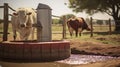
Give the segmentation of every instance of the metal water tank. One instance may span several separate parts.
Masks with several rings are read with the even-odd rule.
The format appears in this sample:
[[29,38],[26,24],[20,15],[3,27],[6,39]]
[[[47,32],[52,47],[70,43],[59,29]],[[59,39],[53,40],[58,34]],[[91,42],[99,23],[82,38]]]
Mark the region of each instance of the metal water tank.
[[47,42],[51,41],[51,36],[52,38],[51,31],[51,24],[52,22],[51,15],[52,17],[51,12],[51,8],[47,5],[39,3],[38,7],[37,8],[37,23],[41,25],[42,26],[42,30],[41,31],[38,27],[37,32],[37,40],[43,42]]

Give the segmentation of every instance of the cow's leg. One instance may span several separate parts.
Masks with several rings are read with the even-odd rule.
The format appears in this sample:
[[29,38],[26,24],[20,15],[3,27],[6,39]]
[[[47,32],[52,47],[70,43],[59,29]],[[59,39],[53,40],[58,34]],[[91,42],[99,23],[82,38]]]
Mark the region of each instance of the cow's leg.
[[[14,41],[15,41],[17,36],[16,31],[16,27],[12,22],[12,27],[13,37]],[[11,20],[12,21],[13,23],[13,20]]]
[[15,42],[17,36],[16,31],[17,30],[13,30],[13,36]]
[[26,37],[22,40],[27,41],[29,39]]
[[25,40],[29,40],[28,39],[31,33],[31,30],[27,31],[29,32],[26,32],[25,36]]
[[70,36],[72,37],[72,32],[70,32]]
[[81,36],[81,32],[80,31],[79,36]]
[[20,39],[23,40],[27,41],[29,37],[29,35],[27,34],[23,34],[25,35],[20,35]]
[[79,28],[79,30],[78,28],[79,36],[81,36],[82,28]]
[[23,35],[20,34],[20,40],[24,40]]
[[34,38],[34,34],[35,28],[33,28],[31,32],[32,36],[32,41]]
[[26,40],[24,41],[28,40],[30,33],[29,29],[28,31],[24,32],[23,31],[19,32],[20,34],[20,39],[22,40]]
[[73,34],[73,30],[70,26],[69,30],[71,38]]
[[78,30],[75,30],[76,36],[77,38],[78,36]]

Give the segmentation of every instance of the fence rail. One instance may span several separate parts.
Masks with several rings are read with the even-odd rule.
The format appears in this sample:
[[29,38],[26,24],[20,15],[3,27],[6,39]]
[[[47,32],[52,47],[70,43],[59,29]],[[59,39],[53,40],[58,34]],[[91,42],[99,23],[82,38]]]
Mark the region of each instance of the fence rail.
[[4,8],[4,6],[0,6],[0,8]]
[[9,6],[7,7],[13,11],[17,11],[15,10],[11,7]]
[[[9,8],[10,10],[15,11],[13,8],[8,5],[8,3],[4,3],[4,5],[2,6],[0,6],[0,8],[3,8],[4,16],[4,18],[3,23],[4,21],[3,30],[3,41],[7,41],[8,37],[7,39],[8,35],[8,27],[9,23],[8,25],[9,21],[9,17],[7,16],[11,15],[9,16],[13,16],[10,14],[9,13]],[[65,22],[67,21],[67,17],[66,16],[62,19],[64,20],[63,27],[63,39],[66,38],[66,23]],[[109,20],[108,23],[109,21],[108,25],[104,25],[100,25],[100,27],[106,27],[106,26],[110,29],[109,30],[108,34],[111,34],[112,31],[111,28],[113,25],[110,23],[112,22],[110,18]],[[91,29],[93,29],[93,27],[98,27],[98,25],[93,25],[93,18],[91,16],[89,23],[90,21],[90,25]],[[90,37],[92,37],[94,32],[94,30],[91,30],[91,32],[89,33],[91,33]],[[54,17],[61,18],[59,16],[51,15]],[[116,20],[116,21],[120,21],[120,20]],[[119,26],[118,24],[117,26]]]
[[9,16],[8,18],[9,14],[9,9],[13,10],[11,11],[16,11],[7,4],[9,3],[4,3],[4,6],[0,6],[0,8],[3,8],[4,15],[4,19],[3,22],[4,20],[3,29],[3,41],[7,41],[8,37],[7,39],[8,35],[8,30],[9,20]]
[[[3,27],[3,41],[7,41],[8,37],[8,30],[9,20],[8,22],[9,17],[7,16],[11,16],[13,15],[9,14],[9,9],[12,9],[10,10],[15,11],[13,8],[8,5],[8,3],[4,3],[4,6],[0,6],[1,9],[2,7],[4,11],[2,12],[4,12],[4,16],[3,21],[4,22]],[[66,25],[67,24],[63,23],[63,39],[66,38]],[[60,18],[60,16],[51,15],[54,17]],[[65,23],[66,21],[65,17],[64,19],[63,19]]]
[[[108,27],[110,25],[93,25],[93,27]],[[110,26],[114,26],[116,25],[112,25]]]

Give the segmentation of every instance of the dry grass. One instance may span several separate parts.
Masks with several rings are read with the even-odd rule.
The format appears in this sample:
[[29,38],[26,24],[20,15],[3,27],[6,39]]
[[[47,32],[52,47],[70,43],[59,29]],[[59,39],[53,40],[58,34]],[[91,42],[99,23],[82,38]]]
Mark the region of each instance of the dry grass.
[[[104,32],[100,33],[102,32],[98,33],[94,33],[94,36],[92,37],[90,37],[90,34],[85,31],[83,32],[81,37],[77,37],[73,36],[72,39],[69,34],[68,29],[67,31],[66,40],[69,40],[71,44],[71,49],[73,48],[77,50],[78,51],[86,52],[90,53],[89,52],[101,54],[104,53],[102,54],[115,55],[115,53],[117,57],[120,53],[120,48],[117,46],[120,46],[120,34],[116,34],[108,35],[108,32],[102,33]],[[114,60],[101,62],[92,63],[84,65],[70,65],[64,66],[59,64],[60,66],[58,67],[120,67],[120,59],[118,59]],[[62,38],[62,27],[59,25],[55,25],[53,26],[52,27],[52,40],[61,40]],[[10,34],[8,36],[8,40],[13,40],[12,34],[13,35],[11,30],[11,26],[9,26],[9,30]],[[11,64],[7,65],[3,63],[0,62],[1,65],[2,63],[4,67],[4,65],[7,67],[12,67],[13,67],[12,63],[11,66],[9,65]],[[47,67],[52,67],[56,65],[54,64],[50,66],[48,65],[45,66]],[[0,41],[2,41],[2,36],[0,33]],[[30,65],[29,67],[34,67],[34,65]],[[37,67],[41,66],[38,64],[39,65],[35,67]],[[0,29],[3,29],[1,28],[0,28]],[[1,27],[3,26],[0,26]]]
[[[95,31],[92,38],[90,36],[90,32],[86,31],[83,31],[82,34],[81,38],[80,36],[76,38],[77,37],[73,36],[72,39],[69,34],[69,32],[66,26],[66,38],[67,40],[74,39],[72,40],[77,39],[84,41],[89,41],[100,42],[106,44],[110,44],[119,45],[120,43],[119,38],[120,40],[120,34],[115,34],[109,35],[108,30],[107,32],[108,28],[106,27],[101,27],[103,28],[99,27],[95,27],[94,30]],[[63,34],[62,30],[62,28],[63,30],[62,25],[52,25],[52,40],[59,40],[63,39],[63,37],[62,32]],[[8,40],[13,40],[13,36],[12,38],[13,35],[11,27],[11,24],[9,24],[9,31],[7,31],[11,34],[8,34]],[[4,31],[3,30],[2,31],[3,27],[1,23],[0,26],[0,32]],[[0,41],[2,41],[2,34],[0,34]],[[35,34],[35,39],[37,39],[36,36],[36,31]],[[100,32],[100,31],[104,31],[105,32]],[[17,39],[19,39],[19,34],[18,37]],[[112,30],[114,29],[113,27]]]

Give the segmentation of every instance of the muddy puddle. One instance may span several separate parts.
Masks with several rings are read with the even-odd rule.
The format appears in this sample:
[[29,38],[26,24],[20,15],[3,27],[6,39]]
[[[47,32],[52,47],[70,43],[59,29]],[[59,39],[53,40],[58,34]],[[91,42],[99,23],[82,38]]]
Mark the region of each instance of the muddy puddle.
[[71,64],[85,64],[95,62],[108,60],[115,59],[119,59],[120,57],[115,57],[107,56],[103,56],[89,55],[82,55],[76,54],[72,54],[70,57],[64,60],[58,61],[56,61],[60,63]]
[[108,60],[115,59],[119,59],[120,57],[114,57],[106,56],[102,56],[88,55],[73,54],[70,56],[70,57],[64,60],[57,61],[51,62],[47,62],[37,63],[39,62],[35,63],[18,63],[6,62],[0,61],[0,67],[72,67],[72,65],[77,65],[90,63],[95,62]]

